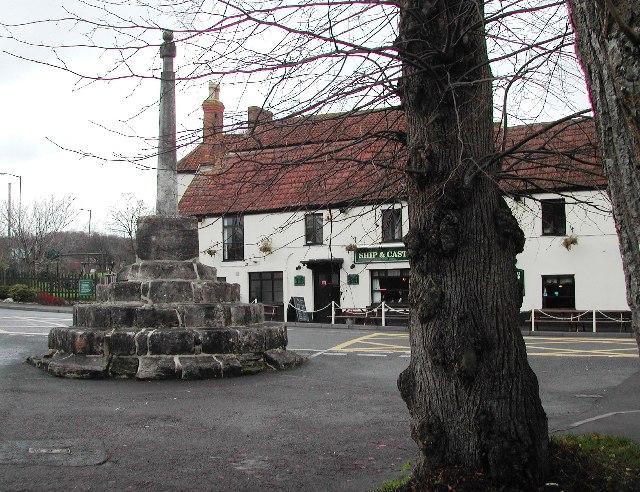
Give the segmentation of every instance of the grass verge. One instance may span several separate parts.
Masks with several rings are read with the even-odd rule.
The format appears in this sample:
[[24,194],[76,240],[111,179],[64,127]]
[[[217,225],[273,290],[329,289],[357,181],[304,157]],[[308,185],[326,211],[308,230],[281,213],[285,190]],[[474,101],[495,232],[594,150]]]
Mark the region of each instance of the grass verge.
[[[537,490],[541,491],[588,492],[623,492],[640,491],[640,446],[631,440],[619,437],[592,434],[572,436],[552,436],[549,445],[549,471],[545,484]],[[403,468],[401,478],[386,482],[375,492],[430,492],[434,491],[469,492],[479,491],[496,492],[512,491],[514,487],[504,487],[491,482],[484,474],[459,467],[448,467],[435,470],[426,484],[417,484],[409,473],[410,463]]]

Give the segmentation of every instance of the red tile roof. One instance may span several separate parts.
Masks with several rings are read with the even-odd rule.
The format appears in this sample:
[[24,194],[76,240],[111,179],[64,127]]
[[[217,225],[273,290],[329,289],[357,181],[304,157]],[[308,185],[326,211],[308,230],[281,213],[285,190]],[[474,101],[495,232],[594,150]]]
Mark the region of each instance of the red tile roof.
[[598,156],[595,126],[591,118],[581,118],[565,122],[547,129],[551,124],[542,123],[507,128],[506,140],[502,142],[502,132],[498,132],[496,139],[497,152],[510,151],[502,160],[501,171],[499,175],[501,188],[509,193],[530,191],[606,188],[606,178]]
[[213,162],[212,154],[216,154],[211,145],[199,144],[177,163],[177,171],[180,173],[190,172],[191,173],[196,172],[201,165],[212,164]]
[[[221,143],[214,148],[201,144],[178,163],[180,172],[195,172],[195,176],[180,203],[180,212],[186,215],[221,215],[227,213],[252,213],[282,210],[334,208],[342,206],[394,201],[403,198],[405,158],[399,136],[405,126],[403,114],[397,110],[332,115],[304,118],[289,118],[261,123],[251,132],[221,136]],[[566,122],[532,138],[545,124],[507,128],[506,140],[502,141],[502,131],[496,134],[497,157],[503,162],[500,184],[506,193],[526,192],[534,189],[553,190],[581,187],[589,188],[607,186],[596,153],[594,124],[589,118]],[[505,157],[499,155],[503,148],[512,151]],[[522,147],[515,144],[528,136],[528,140]]]

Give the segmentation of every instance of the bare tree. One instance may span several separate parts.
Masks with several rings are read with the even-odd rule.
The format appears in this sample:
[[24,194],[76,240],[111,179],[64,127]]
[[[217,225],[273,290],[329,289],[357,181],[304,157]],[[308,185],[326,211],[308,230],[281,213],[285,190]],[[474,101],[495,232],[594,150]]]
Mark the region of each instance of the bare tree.
[[11,231],[11,238],[9,242],[11,250],[11,261],[19,268],[27,268],[31,270],[37,270],[42,263],[49,251],[55,247],[57,234],[65,229],[72,223],[76,216],[74,205],[75,198],[70,196],[58,198],[52,196],[45,199],[37,200],[30,204],[23,203],[21,207],[11,207],[12,211],[10,216],[8,202],[2,209],[2,218],[5,223],[9,223]]
[[637,341],[640,348],[640,201],[638,197],[640,189],[640,24],[638,17],[640,2],[636,0],[623,0],[614,3],[610,0],[585,1],[577,0],[568,0],[577,36],[577,50],[583,65],[594,109],[598,138],[608,181],[618,232],[627,286],[627,298],[633,314],[632,322]]
[[110,210],[110,220],[108,224],[109,230],[123,235],[129,239],[130,250],[135,257],[136,253],[136,247],[135,240],[137,229],[137,222],[138,218],[150,214],[150,209],[143,200],[137,200],[132,193],[122,193],[122,201],[119,207],[112,207]]
[[[183,90],[203,77],[218,78],[226,84],[263,84],[263,105],[279,118],[280,133],[295,143],[315,142],[314,155],[293,152],[290,162],[268,162],[269,127],[246,122],[239,114],[229,114],[228,131],[249,133],[255,141],[252,149],[243,148],[230,137],[223,142],[242,159],[253,159],[256,174],[267,168],[275,184],[289,166],[304,166],[330,159],[363,169],[388,170],[399,195],[409,198],[412,230],[405,239],[412,269],[410,332],[412,355],[408,369],[399,377],[399,388],[411,415],[412,434],[422,454],[416,474],[420,480],[438,466],[459,465],[483,471],[501,482],[531,489],[541,482],[546,470],[547,422],[540,403],[536,378],[527,363],[524,344],[517,325],[519,302],[514,260],[525,240],[500,191],[499,178],[508,175],[517,180],[519,166],[536,169],[536,157],[550,151],[544,146],[533,150],[509,139],[509,125],[544,118],[550,103],[561,104],[580,82],[573,59],[572,35],[563,1],[410,0],[382,2],[231,0],[222,2],[189,1],[159,5],[135,1],[145,14],[120,16],[117,4],[98,4],[101,22],[71,14],[55,21],[82,30],[106,53],[115,53],[114,66],[98,76],[57,60],[49,63],[92,80],[148,77],[135,58],[143,58],[145,70],[160,41],[158,25],[172,25],[180,51],[186,55],[179,70]],[[390,107],[402,113],[402,124],[382,132],[356,130],[345,122],[344,113],[355,116],[365,111],[387,113]],[[304,121],[332,111],[343,111],[343,117],[323,117],[325,132],[307,136]],[[563,125],[551,125],[540,132],[570,127],[583,108],[566,106]],[[75,44],[38,43],[60,56]],[[104,31],[115,35],[119,45],[100,45]],[[182,145],[197,141],[200,131],[182,134]],[[5,26],[12,36],[19,38],[20,26]],[[529,187],[544,185],[527,173]],[[580,155],[573,155],[567,166],[581,162]],[[494,133],[494,118],[500,121],[501,131]],[[337,133],[349,136],[335,143]]]

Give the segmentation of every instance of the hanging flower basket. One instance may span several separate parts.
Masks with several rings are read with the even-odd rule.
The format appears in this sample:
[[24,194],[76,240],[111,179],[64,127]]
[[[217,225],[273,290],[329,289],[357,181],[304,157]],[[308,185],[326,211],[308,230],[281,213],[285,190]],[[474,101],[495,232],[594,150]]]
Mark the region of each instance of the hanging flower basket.
[[578,244],[578,238],[577,236],[572,234],[568,236],[563,239],[562,244],[569,252],[573,246]]
[[271,252],[273,248],[272,247],[271,239],[269,238],[264,238],[259,244],[259,251],[266,254]]

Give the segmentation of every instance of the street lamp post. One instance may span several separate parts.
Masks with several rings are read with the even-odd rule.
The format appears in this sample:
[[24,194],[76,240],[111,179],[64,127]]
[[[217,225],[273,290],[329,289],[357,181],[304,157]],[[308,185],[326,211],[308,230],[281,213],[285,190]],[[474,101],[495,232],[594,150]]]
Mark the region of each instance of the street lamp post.
[[[16,175],[11,173],[4,172],[0,172],[0,175],[5,175],[14,177],[19,179],[19,198],[18,221],[18,230],[21,231],[21,207],[22,185],[22,179],[20,175]],[[9,202],[11,201],[10,184],[9,182]],[[8,206],[11,207],[11,203],[9,203]],[[10,207],[9,209],[9,215],[10,213]],[[9,228],[11,227],[9,223]],[[10,231],[9,234],[10,237]]]
[[90,237],[91,234],[91,227],[92,211],[91,209],[87,209],[81,208],[78,210],[87,211],[89,212],[88,233]]

